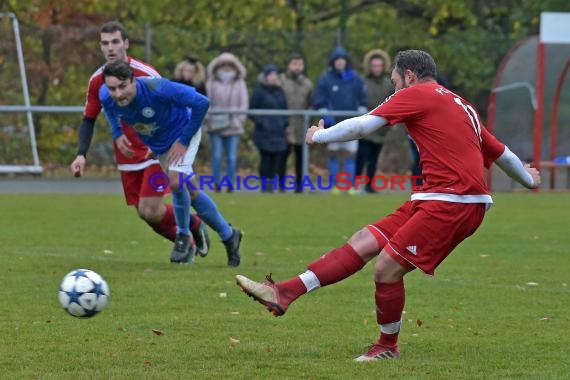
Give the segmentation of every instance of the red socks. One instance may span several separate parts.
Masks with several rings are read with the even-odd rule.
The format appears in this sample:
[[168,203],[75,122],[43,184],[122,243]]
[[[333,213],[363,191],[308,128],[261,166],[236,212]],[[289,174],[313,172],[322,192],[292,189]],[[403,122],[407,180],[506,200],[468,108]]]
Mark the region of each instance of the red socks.
[[166,211],[163,218],[159,224],[150,224],[153,230],[164,237],[169,240],[174,241],[176,236],[176,223],[174,215],[173,208],[172,204],[166,204]]
[[[165,204],[166,208],[166,211],[160,223],[156,224],[149,224],[154,231],[169,240],[174,242],[176,235],[176,222],[173,210],[173,206],[169,203],[170,204]],[[195,213],[191,215],[191,219],[190,230],[195,231],[203,220]]]
[[[344,246],[333,250],[308,265],[308,269],[313,272],[319,282],[321,287],[335,283],[355,273],[364,267],[365,263],[350,245],[346,244]],[[288,280],[280,282],[276,284],[281,294],[286,297],[289,302],[291,302],[303,294],[307,292],[307,288],[299,276],[296,276]]]
[[286,307],[292,302],[303,294],[307,293],[307,289],[302,281],[298,275],[290,279],[275,284],[279,290],[279,293],[281,298],[282,306]]
[[376,290],[375,294],[377,321],[381,328],[381,332],[379,344],[383,346],[394,347],[397,343],[398,335],[400,328],[401,319],[405,301],[405,291],[403,279],[395,283],[380,283],[376,282]]
[[333,250],[308,265],[308,269],[312,271],[318,278],[321,286],[324,286],[336,283],[348,277],[362,269],[366,263],[362,259],[348,243],[343,246]]
[[[403,279],[395,283],[382,283],[376,282],[375,300],[376,306],[377,321],[381,328],[381,335],[378,343],[383,346],[392,348],[397,346],[398,335],[400,330],[401,320],[405,302],[405,291]],[[319,281],[321,287],[333,284],[342,280],[361,270],[366,264],[348,243],[341,247],[333,250],[308,265],[308,269],[313,273]],[[286,306],[308,290],[300,276],[296,276],[291,279],[276,284],[279,290],[279,295],[283,296]]]

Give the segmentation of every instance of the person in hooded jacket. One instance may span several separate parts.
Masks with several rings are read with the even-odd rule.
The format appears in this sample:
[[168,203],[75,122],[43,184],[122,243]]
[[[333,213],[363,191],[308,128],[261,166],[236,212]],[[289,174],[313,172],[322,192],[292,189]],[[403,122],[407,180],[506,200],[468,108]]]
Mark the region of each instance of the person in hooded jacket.
[[206,80],[206,71],[203,65],[199,60],[197,56],[189,55],[187,58],[177,64],[174,70],[173,77],[173,81],[194,87],[201,95],[206,95],[206,90],[205,86]]
[[[351,60],[346,50],[341,47],[335,47],[329,58],[327,70],[318,80],[313,99],[314,108],[323,111],[323,118],[326,128],[351,117],[334,117],[326,115],[326,111],[358,111],[362,113],[367,112],[367,101],[365,84],[357,72],[353,70]],[[340,194],[340,190],[336,187],[337,183],[337,176],[340,172],[341,164],[341,158],[344,162],[344,171],[349,180],[353,182],[355,169],[355,155],[358,145],[357,140],[342,142],[327,143],[329,175],[333,186],[331,190],[333,194]],[[356,194],[352,186],[348,191],[349,194]]]
[[[237,165],[237,154],[241,136],[244,132],[244,125],[247,118],[245,114],[211,113],[206,118],[205,130],[208,134],[211,145],[211,158],[212,172],[216,186],[216,191],[220,191],[225,187],[229,193],[235,189]],[[206,92],[210,100],[210,111],[218,109],[227,109],[239,111],[247,111],[249,104],[249,95],[245,81],[246,73],[245,67],[235,55],[225,52],[213,59],[207,66],[208,79],[206,85]],[[226,167],[227,173],[222,183],[222,157],[225,153],[226,159]]]
[[[286,130],[290,119],[286,116],[258,115],[251,115],[250,117],[254,123],[255,127],[253,135],[254,142],[259,151],[260,159],[259,174],[261,178],[260,186],[263,192],[272,192],[275,187],[274,185],[276,176],[281,183],[281,179],[278,176],[279,169],[282,165],[282,161],[286,159],[288,144]],[[281,86],[278,67],[269,63],[264,69],[259,78],[259,82],[254,89],[252,95],[250,105],[251,109],[259,109],[288,110],[285,94]]]

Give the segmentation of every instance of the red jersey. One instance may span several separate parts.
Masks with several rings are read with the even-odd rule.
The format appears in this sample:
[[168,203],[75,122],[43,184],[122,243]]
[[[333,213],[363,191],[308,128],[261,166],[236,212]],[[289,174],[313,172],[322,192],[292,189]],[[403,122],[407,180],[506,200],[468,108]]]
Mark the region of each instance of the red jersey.
[[484,177],[484,168],[489,166],[505,151],[505,145],[500,142],[485,129],[475,108],[459,96],[439,84],[430,82],[415,85],[398,91],[377,107],[369,114],[383,117],[388,120],[389,124],[404,123],[410,136],[416,144],[420,153],[420,165],[424,179],[422,186],[413,193],[412,200],[440,200],[465,203],[492,203]]
[[[114,143],[115,158],[119,169],[125,171],[140,170],[158,162],[155,160],[149,160],[145,158],[149,149],[140,139],[133,128],[124,123],[121,124],[123,132],[132,144],[131,148],[135,154],[131,157],[124,156]],[[89,80],[85,108],[83,116],[92,119],[96,119],[102,110],[102,106],[99,99],[99,91],[104,83],[103,72],[103,66],[93,73]],[[133,70],[135,76],[140,77],[140,76],[161,77],[157,70],[150,65],[130,57],[128,57],[128,62]]]

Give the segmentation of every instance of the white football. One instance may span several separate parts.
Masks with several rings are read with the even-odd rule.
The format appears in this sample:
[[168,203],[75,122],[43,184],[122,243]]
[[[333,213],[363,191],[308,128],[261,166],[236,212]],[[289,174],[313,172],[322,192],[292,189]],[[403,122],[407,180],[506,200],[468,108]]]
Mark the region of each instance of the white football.
[[108,285],[102,276],[95,272],[87,269],[77,269],[67,274],[63,279],[59,288],[59,300],[62,307],[71,315],[75,317],[88,318],[95,316],[107,306],[110,295],[110,290]]

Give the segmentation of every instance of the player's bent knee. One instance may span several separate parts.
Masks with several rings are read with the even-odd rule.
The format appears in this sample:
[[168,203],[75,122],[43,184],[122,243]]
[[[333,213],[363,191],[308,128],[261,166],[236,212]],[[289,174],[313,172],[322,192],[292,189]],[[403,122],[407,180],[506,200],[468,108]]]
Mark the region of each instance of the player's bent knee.
[[171,191],[173,192],[177,192],[180,191],[180,186],[179,182],[178,177],[174,177],[176,178],[170,178],[169,186]]
[[189,190],[190,196],[192,200],[196,199],[200,193],[200,190],[196,189],[193,189],[189,188]]
[[358,254],[366,263],[377,256],[380,251],[378,243],[374,236],[367,228],[363,228],[355,233],[348,241],[348,243]]
[[392,283],[400,281],[408,271],[408,270],[395,260],[384,250],[382,250],[378,257],[375,267],[374,273],[376,282],[388,283]]
[[180,178],[182,173],[172,170],[167,171],[169,182],[169,186],[170,190],[175,192],[180,190]]
[[144,220],[149,223],[159,223],[162,219],[164,215],[165,209],[164,202],[163,204],[162,199],[157,197],[157,199],[147,200],[142,200],[137,207],[137,212],[140,218]]

